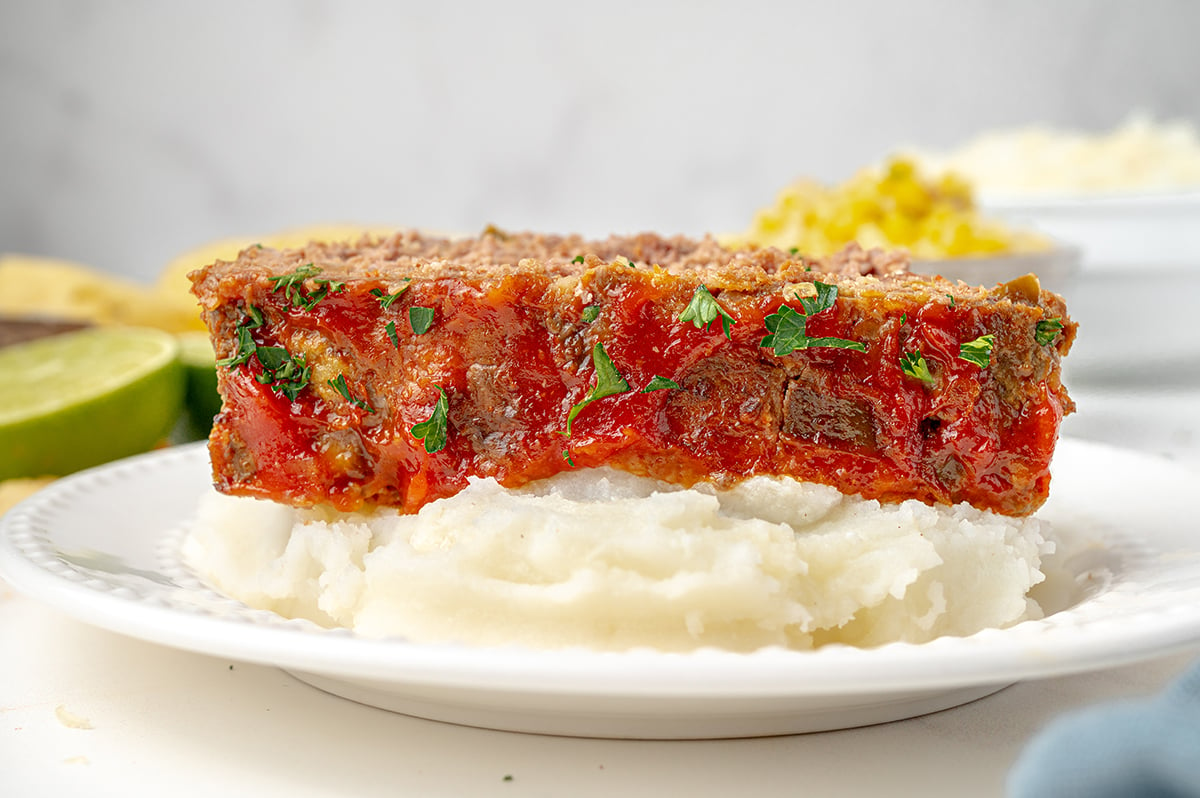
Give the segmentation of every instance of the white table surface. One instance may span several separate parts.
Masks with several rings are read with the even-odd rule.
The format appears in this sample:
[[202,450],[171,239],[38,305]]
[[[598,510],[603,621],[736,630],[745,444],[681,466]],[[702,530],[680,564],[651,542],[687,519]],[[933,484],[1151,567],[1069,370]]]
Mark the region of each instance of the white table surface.
[[[1002,796],[1006,773],[1030,737],[1064,711],[1115,698],[1153,694],[1200,657],[1200,646],[1140,664],[1074,676],[1018,684],[973,704],[906,721],[845,731],[764,739],[680,742],[569,739],[479,730],[396,715],[323,694],[279,670],[174,650],[86,626],[0,584],[0,797],[63,795],[308,797],[313,796],[604,796],[858,795]],[[1073,391],[1081,411],[1066,422],[1064,433],[1157,453],[1196,470],[1200,487],[1200,386],[1183,385],[1167,390],[1081,388]],[[73,728],[75,718],[91,728]]]

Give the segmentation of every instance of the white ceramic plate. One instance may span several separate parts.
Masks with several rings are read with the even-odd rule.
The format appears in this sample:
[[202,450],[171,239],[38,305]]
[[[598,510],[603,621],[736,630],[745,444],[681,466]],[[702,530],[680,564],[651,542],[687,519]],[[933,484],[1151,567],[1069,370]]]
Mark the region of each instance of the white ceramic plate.
[[706,738],[779,734],[851,727],[915,716],[977,699],[1015,681],[1104,668],[1164,654],[1200,640],[1200,538],[1192,504],[1200,476],[1163,461],[1116,449],[1065,440],[1056,456],[1053,498],[1041,511],[1060,533],[1086,542],[1063,566],[1080,581],[1071,587],[1075,604],[1046,618],[963,638],[942,638],[924,645],[896,644],[870,649],[827,647],[810,653],[770,649],[746,655],[707,650],[694,653],[551,651],[413,644],[400,640],[372,640],[251,609],[206,589],[180,562],[178,554],[186,523],[210,483],[206,450],[201,443],[141,456],[62,479],[0,519],[0,573],[12,586],[90,624],[147,640],[216,656],[283,667],[317,687],[361,702],[422,717],[499,729],[574,735],[649,738]]

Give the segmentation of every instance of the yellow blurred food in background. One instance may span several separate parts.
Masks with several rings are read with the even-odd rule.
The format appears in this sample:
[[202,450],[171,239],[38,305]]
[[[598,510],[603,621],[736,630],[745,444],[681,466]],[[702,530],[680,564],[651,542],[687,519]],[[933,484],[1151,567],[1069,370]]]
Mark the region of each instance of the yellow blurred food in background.
[[1048,238],[1029,231],[1015,229],[1002,222],[982,215],[976,207],[971,186],[950,172],[935,178],[923,176],[910,159],[892,158],[881,168],[865,168],[840,185],[830,186],[802,178],[781,190],[774,205],[757,210],[749,228],[741,234],[725,237],[722,242],[733,246],[759,245],[791,250],[810,256],[826,256],[855,241],[865,248],[907,249],[914,258],[928,260],[1048,250],[1053,244]]
[[191,283],[187,276],[190,272],[219,260],[233,261],[242,250],[256,244],[277,249],[296,248],[313,241],[337,242],[342,241],[356,241],[363,236],[382,237],[395,232],[396,228],[345,224],[325,224],[286,230],[254,238],[230,238],[208,243],[192,250],[182,253],[167,264],[155,284],[154,289],[157,295],[168,297],[186,297],[196,318],[196,324],[189,329],[205,330],[199,319],[199,313],[191,293]]
[[0,316],[78,321],[101,325],[145,326],[173,332],[196,328],[200,321],[194,303],[188,295],[167,293],[116,277],[78,263],[28,255],[0,254]]
[[[31,255],[0,253],[0,322],[67,322],[104,327],[149,327],[175,334],[183,352],[181,359],[187,379],[187,393],[180,407],[186,422],[185,439],[207,435],[206,423],[221,403],[216,393],[215,369],[198,305],[192,293],[188,273],[217,260],[234,260],[240,251],[255,244],[277,248],[299,247],[311,241],[354,241],[365,235],[379,237],[392,233],[395,229],[346,224],[310,226],[252,238],[228,238],[189,250],[168,262],[152,286],[133,282],[80,263]],[[50,477],[0,480],[0,514],[51,481]],[[63,325],[46,324],[42,335],[59,332]]]
[[1189,120],[1159,121],[1137,112],[1108,132],[1087,132],[1040,125],[986,132],[951,152],[913,150],[906,155],[930,171],[950,171],[967,176],[978,190],[994,198],[1081,197],[1195,190],[1200,187],[1200,133]]
[[99,325],[115,324],[152,327],[174,333],[204,329],[187,274],[218,259],[233,260],[243,248],[257,244],[278,248],[297,247],[314,240],[331,241],[355,240],[364,235],[381,236],[391,233],[394,229],[359,225],[320,225],[287,230],[254,238],[231,238],[209,243],[181,254],[167,264],[153,285],[148,286],[118,277],[80,263],[23,254],[0,254],[0,316],[23,318],[35,317],[86,322]]

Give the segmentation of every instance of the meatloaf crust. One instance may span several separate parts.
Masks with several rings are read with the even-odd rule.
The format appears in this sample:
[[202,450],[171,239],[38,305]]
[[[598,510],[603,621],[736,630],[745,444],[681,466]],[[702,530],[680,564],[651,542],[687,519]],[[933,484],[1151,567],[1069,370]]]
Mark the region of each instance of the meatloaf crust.
[[683,485],[704,481],[726,483],[755,474],[788,475],[886,501],[963,502],[1012,516],[1032,513],[1048,496],[1050,463],[1062,416],[1074,408],[1059,375],[1076,330],[1060,297],[1040,289],[1033,275],[988,289],[907,273],[904,256],[851,249],[820,262],[770,249],[730,252],[713,241],[643,235],[598,240],[489,230],[477,238],[451,240],[404,232],[388,238],[277,251],[256,246],[193,273],[192,280],[220,362],[218,376],[223,402],[209,441],[217,489],[302,506],[329,504],[346,511],[381,504],[409,513],[464,488],[470,477],[493,477],[511,488],[568,469],[605,465]]

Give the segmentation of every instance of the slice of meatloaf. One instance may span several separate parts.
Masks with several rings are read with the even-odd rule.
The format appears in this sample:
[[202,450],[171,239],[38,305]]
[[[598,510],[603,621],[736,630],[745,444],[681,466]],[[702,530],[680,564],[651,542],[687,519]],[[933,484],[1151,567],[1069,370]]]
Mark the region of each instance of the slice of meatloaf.
[[963,502],[1013,516],[1032,512],[1045,500],[1059,423],[1074,408],[1060,380],[1060,361],[1076,331],[1059,297],[1041,290],[1034,276],[989,289],[906,273],[904,256],[851,250],[822,262],[767,249],[732,253],[712,241],[642,235],[598,241],[489,230],[477,239],[449,240],[410,233],[352,244],[313,244],[298,250],[247,249],[233,262],[217,262],[191,275],[220,362],[219,383],[224,403],[209,440],[217,489],[297,505],[330,504],[343,510],[383,504],[407,513],[460,490],[475,475],[516,486],[569,469],[606,465],[684,485],[706,480],[722,483],[757,474],[787,475],[887,501]]

